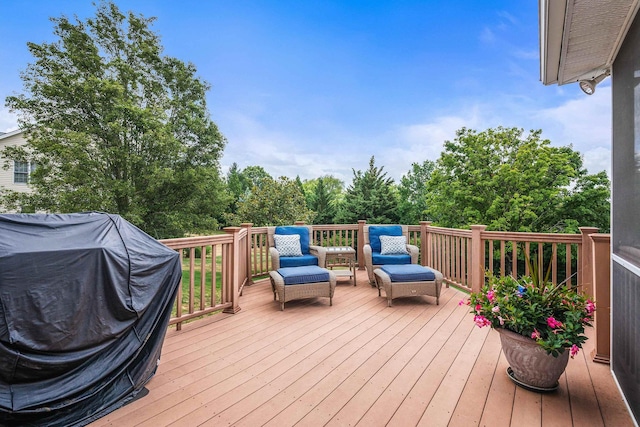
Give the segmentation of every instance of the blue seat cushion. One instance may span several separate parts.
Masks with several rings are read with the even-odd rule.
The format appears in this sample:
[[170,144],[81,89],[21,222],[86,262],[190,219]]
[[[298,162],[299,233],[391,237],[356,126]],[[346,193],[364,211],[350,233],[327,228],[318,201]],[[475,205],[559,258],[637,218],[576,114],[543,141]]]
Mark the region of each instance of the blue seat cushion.
[[432,269],[416,264],[411,264],[407,265],[384,265],[380,268],[388,274],[392,282],[407,282],[428,281],[432,281],[436,279],[435,273]]
[[287,267],[278,269],[277,272],[283,277],[285,285],[301,284],[321,282],[329,282],[329,271],[323,268],[316,266],[304,266],[302,267]]
[[306,254],[308,255],[303,255],[299,257],[298,256],[294,257],[280,257],[280,267],[290,267],[313,266],[318,266],[318,259],[315,255]]
[[310,248],[309,250],[310,243],[309,230],[307,227],[295,226],[277,226],[275,229],[274,234],[287,235],[297,234],[300,235],[300,241],[301,251],[304,256],[310,253]]
[[391,255],[381,255],[378,253],[372,253],[372,265],[382,265],[391,264],[395,265],[402,264],[411,264],[411,256],[407,254],[399,255],[401,254]]
[[369,242],[372,249],[372,252],[377,253],[381,252],[381,242],[379,237],[380,235],[397,236],[402,236],[402,227],[399,225],[391,225],[387,226],[369,226]]

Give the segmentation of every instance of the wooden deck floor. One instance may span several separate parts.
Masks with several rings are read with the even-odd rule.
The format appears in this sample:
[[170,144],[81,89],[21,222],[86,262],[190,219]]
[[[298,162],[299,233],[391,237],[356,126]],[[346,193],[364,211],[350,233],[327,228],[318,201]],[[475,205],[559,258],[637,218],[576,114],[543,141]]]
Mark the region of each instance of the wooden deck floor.
[[281,313],[266,280],[247,287],[240,301],[241,311],[234,315],[222,314],[187,325],[179,332],[171,330],[167,335],[158,372],[148,384],[148,395],[94,422],[91,426],[267,426],[386,426],[613,426],[617,427],[633,425],[607,366],[591,362],[588,348],[570,361],[556,392],[545,394],[534,393],[515,386],[504,373],[507,367],[496,332],[475,327],[467,306],[457,305],[465,295],[452,288],[444,289],[438,307],[431,297],[418,297],[395,300],[391,308],[366,281],[366,272],[359,272],[358,287],[339,283],[332,308],[325,298],[289,302]]

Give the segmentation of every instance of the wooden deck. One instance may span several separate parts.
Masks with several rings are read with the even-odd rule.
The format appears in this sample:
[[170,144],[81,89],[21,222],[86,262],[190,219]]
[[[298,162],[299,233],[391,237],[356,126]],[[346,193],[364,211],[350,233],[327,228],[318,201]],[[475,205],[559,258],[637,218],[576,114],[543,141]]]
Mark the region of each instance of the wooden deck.
[[467,307],[457,304],[465,295],[452,288],[444,289],[438,306],[431,297],[418,297],[395,300],[391,308],[366,281],[366,272],[358,272],[358,287],[339,282],[332,307],[326,298],[288,302],[282,313],[266,280],[246,288],[240,301],[241,311],[234,315],[221,314],[189,324],[179,332],[172,330],[167,333],[159,369],[148,385],[148,395],[94,422],[91,426],[268,426],[350,426],[476,426],[634,426],[606,365],[590,362],[589,347],[570,362],[556,392],[545,394],[534,393],[515,386],[506,375],[506,361],[501,353],[498,333],[475,327]]

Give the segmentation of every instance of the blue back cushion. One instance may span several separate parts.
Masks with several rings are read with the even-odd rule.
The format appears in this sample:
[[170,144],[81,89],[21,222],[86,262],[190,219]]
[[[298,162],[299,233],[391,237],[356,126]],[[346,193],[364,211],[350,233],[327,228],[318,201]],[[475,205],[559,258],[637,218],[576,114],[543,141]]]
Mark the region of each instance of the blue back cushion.
[[296,234],[300,235],[300,240],[301,250],[304,255],[310,253],[309,248],[310,243],[309,238],[309,231],[307,227],[293,226],[277,226],[275,229],[275,234],[285,235],[289,235]]
[[398,236],[402,236],[402,227],[399,225],[393,225],[389,226],[369,226],[369,240],[372,251],[377,253],[381,252],[381,248],[380,235]]

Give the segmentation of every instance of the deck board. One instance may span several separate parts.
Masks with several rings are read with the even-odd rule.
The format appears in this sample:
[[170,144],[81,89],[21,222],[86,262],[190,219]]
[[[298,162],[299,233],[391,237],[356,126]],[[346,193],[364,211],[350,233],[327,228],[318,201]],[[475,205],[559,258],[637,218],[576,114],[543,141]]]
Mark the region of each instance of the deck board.
[[457,305],[464,294],[452,288],[443,288],[439,306],[432,297],[397,298],[391,308],[368,284],[364,273],[359,273],[358,287],[339,282],[331,307],[326,298],[290,301],[281,312],[267,280],[246,287],[240,300],[241,311],[236,314],[220,314],[185,325],[181,331],[168,330],[158,371],[147,385],[150,394],[92,423],[90,427],[113,426],[290,426],[385,426],[427,425],[432,426],[553,426],[577,425],[633,426],[607,365],[592,363],[588,347],[570,362],[557,392],[546,394],[535,393],[516,387],[505,374],[507,363],[501,352],[498,333],[475,327],[467,307]]

